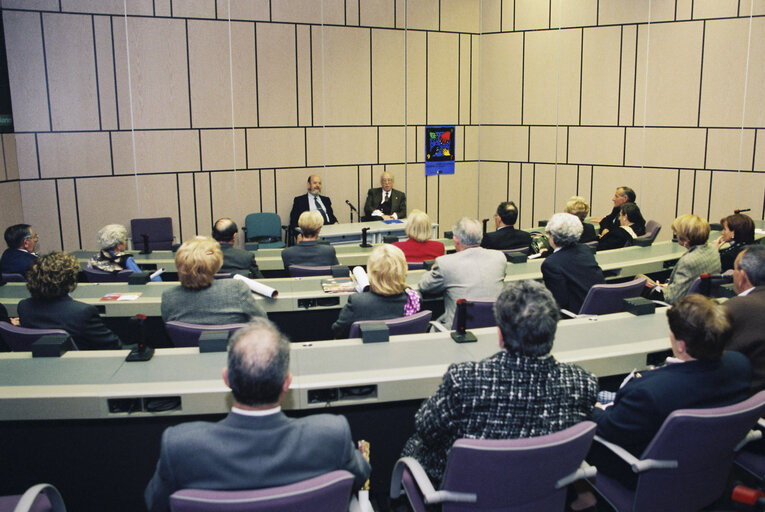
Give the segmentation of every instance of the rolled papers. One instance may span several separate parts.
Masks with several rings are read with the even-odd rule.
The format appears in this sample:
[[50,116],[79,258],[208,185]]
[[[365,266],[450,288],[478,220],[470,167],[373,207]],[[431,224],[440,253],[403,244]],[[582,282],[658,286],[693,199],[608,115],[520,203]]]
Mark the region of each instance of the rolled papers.
[[279,292],[275,289],[258,282],[252,279],[246,277],[239,274],[234,274],[233,278],[243,281],[252,291],[261,295],[272,298],[276,298]]
[[360,293],[364,291],[369,289],[369,280],[366,271],[360,266],[354,267],[352,272],[354,277],[356,281],[356,290]]

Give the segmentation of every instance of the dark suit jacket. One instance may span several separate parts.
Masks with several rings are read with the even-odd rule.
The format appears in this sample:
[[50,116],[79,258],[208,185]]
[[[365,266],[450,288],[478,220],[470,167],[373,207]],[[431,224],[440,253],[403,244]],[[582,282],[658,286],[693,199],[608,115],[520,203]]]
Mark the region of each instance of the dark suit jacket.
[[583,232],[579,240],[580,243],[585,243],[597,240],[597,236],[594,225],[587,222],[583,222]]
[[552,293],[560,308],[566,309],[578,314],[584,299],[592,285],[605,283],[603,273],[589,248],[580,244],[573,246],[561,249],[549,255],[542,264],[541,268],[545,285]]
[[259,270],[254,254],[248,251],[235,247],[231,244],[225,243],[219,243],[223,254],[223,264],[219,272],[224,273],[229,273],[240,274],[247,277],[256,278],[261,278],[263,277]]
[[597,251],[615,249],[624,247],[632,244],[633,238],[631,234],[620,226],[619,228],[610,230],[598,240]]
[[[613,230],[620,228],[620,222],[619,217],[620,211],[620,207],[614,207],[611,212],[611,213],[601,219],[600,226],[601,233],[605,229]],[[634,223],[632,227],[637,236],[641,236],[645,234],[645,221],[642,222]]]
[[335,248],[330,245],[320,244],[315,241],[302,241],[296,245],[282,250],[281,255],[285,269],[290,265],[320,266],[333,265],[338,265]]
[[160,456],[155,473],[144,493],[147,508],[152,512],[169,510],[169,496],[177,490],[188,488],[218,490],[239,490],[265,488],[285,485],[311,478],[336,470],[346,469],[355,476],[355,488],[359,488],[370,474],[370,467],[353,445],[348,421],[342,416],[318,414],[300,418],[289,418],[281,412],[259,417],[244,416],[233,412],[219,422],[190,422],[167,428],[162,436]]
[[22,327],[45,329],[64,329],[69,333],[80,350],[98,350],[117,349],[121,347],[120,339],[106,326],[100,317],[96,307],[77,301],[67,295],[54,299],[43,299],[27,298],[18,303],[18,313]]
[[[389,200],[391,204],[391,214],[396,213],[398,219],[406,218],[407,210],[406,197],[405,193],[395,189],[391,189],[390,199]],[[371,216],[371,214],[380,204],[382,200],[382,190],[381,186],[376,188],[370,188],[364,206],[364,212],[367,217]]]
[[333,323],[332,330],[335,338],[348,338],[351,324],[358,321],[373,320],[381,320],[404,317],[404,307],[409,297],[406,293],[390,296],[385,296],[369,291],[364,293],[350,295],[346,304],[341,311],[337,321]]
[[752,394],[765,389],[765,284],[754,288],[748,295],[734,297],[723,304],[732,318],[732,333],[726,348],[730,350],[741,352],[748,358],[751,363],[753,372],[751,387]]
[[0,273],[16,273],[24,275],[28,270],[37,258],[37,256],[31,253],[18,249],[7,248],[3,253],[2,258],[0,258]]
[[[310,210],[307,194],[294,197],[292,209],[290,215],[290,227],[295,229],[298,225],[298,220],[300,215],[304,212]],[[337,223],[338,221],[333,212],[331,201],[328,197],[320,195],[319,197],[325,208],[331,224]]]
[[516,229],[512,226],[505,226],[493,232],[488,232],[484,235],[481,243],[481,247],[489,249],[495,249],[502,250],[523,247],[528,247],[531,241],[531,235],[524,231]]

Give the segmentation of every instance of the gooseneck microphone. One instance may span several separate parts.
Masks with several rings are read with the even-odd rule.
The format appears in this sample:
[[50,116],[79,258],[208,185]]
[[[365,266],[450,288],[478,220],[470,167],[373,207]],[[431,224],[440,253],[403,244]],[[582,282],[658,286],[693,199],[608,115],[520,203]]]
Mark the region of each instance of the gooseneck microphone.
[[345,200],[345,203],[349,206],[352,211],[358,211],[349,200]]

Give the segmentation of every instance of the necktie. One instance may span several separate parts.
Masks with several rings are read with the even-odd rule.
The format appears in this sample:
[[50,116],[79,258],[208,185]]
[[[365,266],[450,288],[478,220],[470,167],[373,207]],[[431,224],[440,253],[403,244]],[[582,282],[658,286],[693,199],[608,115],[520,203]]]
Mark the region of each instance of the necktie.
[[384,194],[383,203],[388,201],[389,199],[389,193],[387,190]]
[[322,216],[325,224],[329,224],[329,219],[327,215],[320,202],[319,201],[317,196],[313,196],[314,202],[316,209]]

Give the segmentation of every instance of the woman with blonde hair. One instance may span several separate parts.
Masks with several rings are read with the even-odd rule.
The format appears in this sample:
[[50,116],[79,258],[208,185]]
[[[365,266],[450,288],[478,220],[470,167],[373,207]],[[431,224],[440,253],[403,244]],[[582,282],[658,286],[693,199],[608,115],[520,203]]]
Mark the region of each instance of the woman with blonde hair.
[[367,271],[371,289],[362,293],[349,296],[348,301],[341,311],[338,320],[332,324],[333,335],[337,338],[348,337],[351,324],[358,321],[373,320],[381,320],[413,315],[420,310],[420,295],[406,284],[407,264],[402,251],[398,248],[388,243],[375,248],[370,255],[367,262]]
[[408,240],[401,242],[396,242],[392,244],[402,250],[405,256],[406,262],[421,262],[434,259],[445,254],[445,248],[442,242],[430,240],[430,236],[432,231],[432,222],[426,213],[415,208],[406,219],[407,223],[405,230]]
[[597,240],[598,236],[593,225],[584,221],[590,211],[590,206],[584,197],[578,196],[572,196],[567,202],[565,208],[565,213],[573,214],[579,218],[583,226],[583,231],[579,241],[581,243],[585,243]]
[[214,279],[215,274],[222,266],[223,256],[218,242],[211,238],[198,236],[183,243],[176,253],[175,262],[181,284],[162,293],[161,312],[164,321],[180,321],[199,324],[216,325],[235,323],[245,323],[254,317],[266,317],[265,312],[254,299],[248,286],[240,280],[228,279]]

